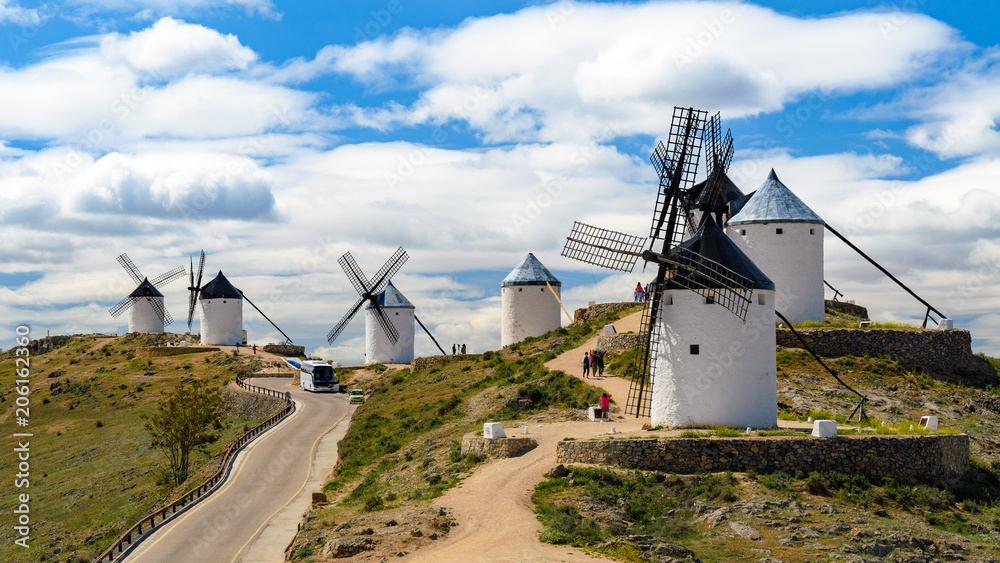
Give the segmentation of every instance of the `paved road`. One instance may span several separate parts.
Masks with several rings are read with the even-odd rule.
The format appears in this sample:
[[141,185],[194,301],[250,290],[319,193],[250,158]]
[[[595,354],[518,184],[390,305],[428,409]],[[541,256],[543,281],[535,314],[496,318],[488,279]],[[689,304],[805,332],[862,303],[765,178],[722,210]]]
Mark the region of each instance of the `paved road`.
[[287,378],[251,379],[252,384],[281,391],[290,391],[298,406],[295,413],[253,443],[237,457],[230,479],[210,497],[169,523],[140,545],[126,561],[141,563],[170,562],[232,562],[281,561],[284,548],[291,542],[302,514],[309,505],[312,492],[320,488],[336,460],[336,443],[348,428],[352,410],[344,394],[312,394],[290,386]]

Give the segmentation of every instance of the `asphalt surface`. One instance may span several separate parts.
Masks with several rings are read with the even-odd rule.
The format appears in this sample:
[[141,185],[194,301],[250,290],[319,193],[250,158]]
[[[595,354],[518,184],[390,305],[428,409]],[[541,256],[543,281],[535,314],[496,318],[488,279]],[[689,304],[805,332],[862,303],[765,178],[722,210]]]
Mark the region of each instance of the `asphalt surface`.
[[262,378],[250,380],[252,384],[280,391],[290,391],[297,406],[296,412],[253,442],[237,457],[229,479],[207,499],[178,516],[140,544],[125,561],[141,563],[281,561],[284,548],[291,542],[302,515],[311,501],[311,493],[320,487],[336,460],[336,443],[349,426],[351,409],[346,394],[314,394],[289,386],[289,378]]

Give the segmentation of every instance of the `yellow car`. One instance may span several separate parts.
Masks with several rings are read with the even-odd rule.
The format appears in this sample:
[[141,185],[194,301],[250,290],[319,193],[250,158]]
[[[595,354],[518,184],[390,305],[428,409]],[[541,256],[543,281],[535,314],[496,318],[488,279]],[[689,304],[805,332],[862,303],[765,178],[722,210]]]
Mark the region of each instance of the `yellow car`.
[[349,394],[349,403],[352,404],[359,403],[363,403],[365,399],[364,395],[364,391],[361,389],[352,389]]

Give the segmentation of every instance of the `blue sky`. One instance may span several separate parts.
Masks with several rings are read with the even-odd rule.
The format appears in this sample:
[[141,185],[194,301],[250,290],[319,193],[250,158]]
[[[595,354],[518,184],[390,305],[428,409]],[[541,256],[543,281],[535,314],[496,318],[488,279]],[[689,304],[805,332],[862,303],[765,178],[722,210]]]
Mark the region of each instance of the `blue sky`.
[[[465,342],[476,352],[499,346],[499,282],[530,251],[561,279],[568,308],[628,297],[645,274],[611,275],[558,256],[573,219],[636,233],[646,231],[656,186],[647,154],[666,131],[674,104],[721,112],[736,141],[731,176],[746,193],[758,187],[772,167],[800,198],[962,327],[972,330],[975,349],[1000,355],[1000,245],[997,241],[1000,72],[993,3],[981,2],[732,2],[273,2],[266,0],[80,0],[59,3],[0,1],[0,318],[56,333],[125,331],[125,316],[113,320],[106,310],[133,289],[114,259],[126,251],[145,273],[166,271],[204,248],[210,270],[220,270],[309,351],[348,363],[363,359],[363,322],[360,318],[330,347],[323,337],[357,297],[335,259],[348,250],[371,273],[401,244],[411,258],[394,281],[442,343]],[[923,308],[832,237],[826,237],[826,279],[881,320],[922,320]],[[178,320],[186,316],[186,290],[178,281],[165,289],[167,307]],[[246,307],[250,340],[273,341],[277,333]],[[417,355],[435,351],[429,340],[417,335]],[[187,330],[181,320],[167,330]]]

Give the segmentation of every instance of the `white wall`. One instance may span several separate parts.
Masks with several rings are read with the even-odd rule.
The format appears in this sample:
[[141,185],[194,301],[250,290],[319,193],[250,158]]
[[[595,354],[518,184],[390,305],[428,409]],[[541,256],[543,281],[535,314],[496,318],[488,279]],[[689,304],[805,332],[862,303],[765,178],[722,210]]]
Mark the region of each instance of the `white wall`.
[[373,309],[366,309],[365,313],[366,331],[366,363],[408,363],[412,361],[414,356],[414,322],[415,308],[382,308],[398,333],[398,340],[394,346],[378,322]]
[[[539,336],[560,327],[561,307],[546,285],[501,286],[501,348],[519,342],[528,337]],[[561,287],[553,286],[556,295],[561,295]]]
[[224,345],[235,345],[242,341],[242,299],[225,299],[219,298],[207,300],[200,299],[201,309],[200,317],[201,339],[201,344]]
[[148,333],[162,333],[164,330],[164,324],[157,314],[151,303],[151,300],[158,300],[161,307],[163,306],[163,297],[141,297],[136,299],[130,307],[129,320],[129,332]]
[[[727,234],[775,284],[777,293],[776,309],[794,323],[809,321],[823,322],[825,317],[824,294],[824,257],[823,240],[825,227],[821,224],[787,223],[735,225],[727,227]],[[777,234],[779,228],[783,233]]]
[[[728,310],[717,304],[707,304],[703,297],[689,290],[671,290],[664,293],[661,309],[660,345],[652,367],[651,424],[670,427],[705,426],[726,426],[762,428],[777,426],[777,411],[774,291],[755,291],[746,324]],[[698,355],[692,354],[691,345],[699,345]],[[765,300],[763,305],[759,304],[761,294]]]

